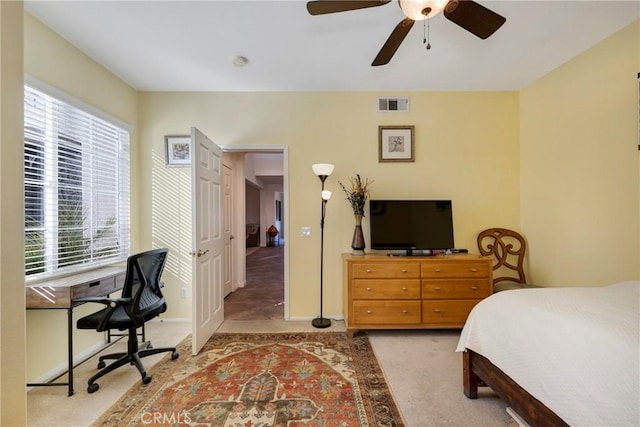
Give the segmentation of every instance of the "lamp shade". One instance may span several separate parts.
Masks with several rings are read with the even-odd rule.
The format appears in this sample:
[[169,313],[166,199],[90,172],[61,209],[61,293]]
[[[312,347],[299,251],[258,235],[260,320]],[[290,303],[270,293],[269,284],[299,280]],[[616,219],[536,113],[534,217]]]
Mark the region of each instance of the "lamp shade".
[[323,163],[319,163],[317,164],[313,164],[312,167],[313,172],[318,176],[330,176],[334,169],[334,165],[333,164]]
[[430,18],[442,11],[447,3],[447,0],[400,0],[399,3],[403,12],[407,17],[417,21],[424,20],[426,16],[421,13],[427,7],[431,8],[429,15]]
[[327,201],[331,198],[332,192],[327,190],[323,190],[321,194],[323,200]]

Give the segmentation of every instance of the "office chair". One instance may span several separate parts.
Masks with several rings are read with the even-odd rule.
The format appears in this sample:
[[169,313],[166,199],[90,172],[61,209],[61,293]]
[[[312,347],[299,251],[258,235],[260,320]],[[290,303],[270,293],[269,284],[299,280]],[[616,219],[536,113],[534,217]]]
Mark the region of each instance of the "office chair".
[[508,290],[530,288],[537,288],[538,286],[527,283],[523,265],[527,247],[526,241],[522,235],[515,231],[502,228],[493,228],[482,231],[476,239],[481,256],[492,256],[494,259],[493,269],[494,273],[493,284],[494,292],[498,292]]
[[[143,384],[148,384],[153,378],[147,374],[140,358],[163,352],[172,352],[171,358],[175,361],[179,356],[175,347],[161,348],[153,348],[149,342],[139,344],[136,331],[149,320],[166,311],[167,305],[161,291],[161,284],[160,279],[168,253],[168,249],[156,249],[129,256],[127,261],[126,276],[121,298],[95,297],[89,297],[75,300],[79,302],[95,302],[105,304],[106,308],[77,320],[78,329],[94,329],[99,332],[115,329],[122,331],[128,330],[128,351],[100,356],[98,366],[101,370],[88,380],[88,393],[94,393],[100,386],[94,381],[121,366],[128,364],[135,365],[141,375]],[[109,359],[117,359],[107,367],[105,361]]]

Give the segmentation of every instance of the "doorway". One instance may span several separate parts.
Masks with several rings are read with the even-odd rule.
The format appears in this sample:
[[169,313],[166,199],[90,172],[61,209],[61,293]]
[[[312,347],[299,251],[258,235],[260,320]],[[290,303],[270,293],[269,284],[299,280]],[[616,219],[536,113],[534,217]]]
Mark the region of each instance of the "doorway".
[[[288,232],[285,216],[287,209],[288,176],[286,147],[261,147],[241,146],[223,147],[225,163],[232,167],[233,182],[231,196],[231,213],[233,233],[237,238],[233,239],[234,247],[232,251],[235,259],[233,263],[235,282],[232,286],[232,291],[225,298],[225,320],[251,320],[288,319],[288,248],[285,243]],[[273,225],[278,231],[277,238],[270,241],[267,231]]]
[[245,286],[234,291],[225,298],[225,320],[284,320],[284,246],[267,246],[258,248],[246,256],[246,282]]

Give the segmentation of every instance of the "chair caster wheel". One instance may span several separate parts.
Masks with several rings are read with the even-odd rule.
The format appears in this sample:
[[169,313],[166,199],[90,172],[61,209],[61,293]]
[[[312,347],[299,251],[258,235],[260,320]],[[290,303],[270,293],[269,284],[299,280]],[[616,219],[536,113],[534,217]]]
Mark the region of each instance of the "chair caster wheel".
[[149,376],[145,375],[142,380],[142,383],[145,384],[149,384],[151,382],[152,378],[153,377]]
[[175,360],[179,357],[179,353],[175,352],[173,352],[171,356],[172,361],[173,360]]
[[95,383],[92,383],[88,385],[87,392],[91,394],[92,393],[96,392],[99,388],[99,384]]
[[106,367],[106,363],[103,361],[99,361],[98,365],[97,366],[98,369],[102,369]]

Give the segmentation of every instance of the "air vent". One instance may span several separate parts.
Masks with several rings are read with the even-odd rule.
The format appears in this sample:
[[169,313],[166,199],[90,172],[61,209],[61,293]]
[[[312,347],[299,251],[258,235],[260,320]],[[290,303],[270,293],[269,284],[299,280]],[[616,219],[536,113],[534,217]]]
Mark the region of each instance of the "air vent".
[[377,112],[409,112],[409,97],[395,97],[391,98],[383,97],[379,97],[378,100]]

